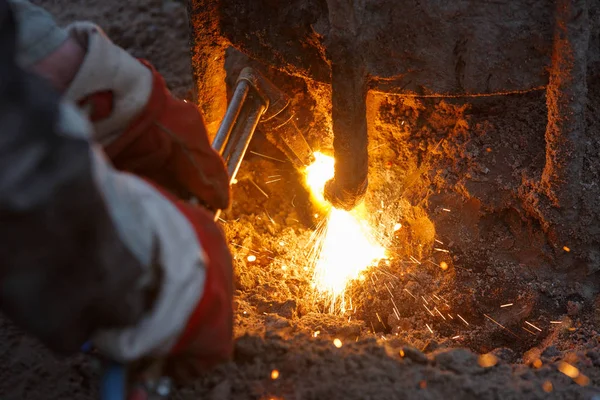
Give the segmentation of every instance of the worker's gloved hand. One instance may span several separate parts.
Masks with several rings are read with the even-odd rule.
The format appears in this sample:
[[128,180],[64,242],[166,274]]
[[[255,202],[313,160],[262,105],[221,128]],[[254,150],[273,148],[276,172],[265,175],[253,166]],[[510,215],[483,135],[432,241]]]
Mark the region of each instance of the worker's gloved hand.
[[196,374],[229,357],[232,347],[232,262],[225,238],[209,212],[201,207],[192,206],[179,198],[188,191],[212,209],[227,208],[229,200],[229,179],[222,159],[210,146],[202,118],[195,106],[176,99],[170,94],[161,75],[145,61],[139,61],[114,44],[94,24],[76,23],[69,28],[70,33],[86,51],[85,60],[64,96],[79,104],[93,123],[95,140],[101,144],[115,167],[138,175],[117,174],[113,183],[109,178],[114,175],[106,173],[104,194],[109,204],[116,204],[113,214],[119,222],[124,237],[131,240],[130,245],[153,271],[158,288],[150,308],[136,325],[98,332],[91,341],[109,359],[128,365],[149,360],[161,360],[166,373],[179,380]]
[[[188,382],[215,365],[229,358],[233,349],[233,268],[231,255],[224,236],[211,214],[204,209],[190,205],[185,202],[170,196],[171,201],[175,203],[180,212],[191,222],[208,260],[206,271],[206,282],[204,286],[201,299],[188,319],[188,323],[170,352],[164,365],[164,371],[167,376],[173,377],[180,382]],[[168,193],[162,193],[168,197]]]
[[69,28],[70,33],[86,50],[86,55],[79,71],[66,93],[67,97],[79,104],[87,112],[95,127],[95,139],[103,145],[107,154],[118,169],[149,178],[181,197],[193,195],[211,209],[223,209],[229,206],[229,180],[223,161],[210,145],[202,116],[196,106],[174,98],[169,91],[162,76],[146,61],[139,61],[111,42],[96,25],[85,23],[76,23]]
[[[143,235],[154,237],[152,264],[158,287],[152,306],[136,324],[122,328],[97,331],[92,339],[92,343],[105,357],[128,367],[129,380],[133,388],[155,381],[161,376],[168,376],[181,383],[186,382],[231,357],[233,345],[233,274],[232,259],[224,235],[207,210],[179,199],[152,181],[141,183],[137,177],[127,175],[119,177],[120,181],[107,182],[111,189],[106,192],[108,200],[112,200],[110,196],[129,182],[132,191],[137,185],[143,202],[129,205],[138,208],[138,216],[145,215],[146,221],[140,224],[134,210],[129,211],[122,207],[115,211],[124,215],[120,220],[124,232],[132,223],[144,230]],[[135,248],[144,245],[141,240],[131,241]],[[149,250],[147,242],[144,249],[140,248],[144,254]]]

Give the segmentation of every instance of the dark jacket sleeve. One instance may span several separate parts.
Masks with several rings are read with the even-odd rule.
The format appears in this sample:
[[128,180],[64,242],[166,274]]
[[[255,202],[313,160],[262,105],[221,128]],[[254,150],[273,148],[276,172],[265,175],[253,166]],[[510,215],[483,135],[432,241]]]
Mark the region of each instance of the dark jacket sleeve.
[[101,196],[94,184],[89,144],[85,140],[61,135],[58,126],[60,98],[48,85],[16,66],[16,23],[6,0],[0,1],[0,310],[55,351],[74,352],[97,330],[131,325],[139,320],[152,301],[153,290],[135,286],[143,272],[142,266],[120,240]]

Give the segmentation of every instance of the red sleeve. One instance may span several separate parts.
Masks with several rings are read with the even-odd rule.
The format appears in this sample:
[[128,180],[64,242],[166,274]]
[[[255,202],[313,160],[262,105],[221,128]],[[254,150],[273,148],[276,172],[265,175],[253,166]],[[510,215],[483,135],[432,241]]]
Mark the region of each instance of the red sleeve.
[[170,353],[176,358],[180,355],[185,357],[192,356],[197,364],[203,368],[207,368],[229,357],[232,351],[233,337],[233,276],[232,259],[223,232],[214,221],[214,217],[204,208],[191,205],[174,197],[163,189],[154,185],[166,197],[171,200],[192,225],[207,259],[206,268],[206,277],[201,298],[188,320],[185,328]]

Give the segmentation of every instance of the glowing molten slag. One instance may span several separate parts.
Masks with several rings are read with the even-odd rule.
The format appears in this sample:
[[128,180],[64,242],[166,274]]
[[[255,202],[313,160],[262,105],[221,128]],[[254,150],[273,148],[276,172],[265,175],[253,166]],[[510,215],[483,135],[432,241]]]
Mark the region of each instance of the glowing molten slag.
[[385,249],[376,238],[365,217],[366,212],[363,204],[359,206],[350,212],[334,208],[324,200],[323,194],[325,183],[334,176],[334,158],[315,152],[315,162],[306,168],[306,182],[311,191],[314,199],[327,215],[326,219],[319,226],[315,235],[315,242],[310,257],[314,264],[314,271],[313,282],[317,291],[330,297],[332,313],[338,306],[343,312],[345,309],[345,289],[350,281],[359,277],[360,273],[381,259],[385,257]]

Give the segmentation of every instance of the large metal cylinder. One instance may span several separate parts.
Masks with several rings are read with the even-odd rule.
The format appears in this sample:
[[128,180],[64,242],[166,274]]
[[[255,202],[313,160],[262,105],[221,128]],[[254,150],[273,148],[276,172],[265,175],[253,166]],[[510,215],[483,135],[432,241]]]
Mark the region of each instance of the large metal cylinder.
[[[600,59],[599,3],[594,0],[505,0],[501,1],[369,0],[190,0],[194,55],[207,54],[201,47],[224,43],[263,63],[292,75],[332,84],[332,107],[336,176],[329,186],[329,198],[348,208],[360,200],[366,180],[366,132],[365,97],[368,90],[411,96],[446,96],[457,97],[497,95],[546,89],[549,107],[545,174],[536,190],[533,214],[549,214],[544,219],[545,230],[551,231],[553,226],[560,230],[578,219],[578,212],[565,210],[574,207],[581,186],[579,178],[583,156],[581,145],[594,133],[585,131],[585,109],[587,100],[586,67]],[[211,71],[204,61],[194,63],[199,88],[210,86]],[[548,206],[563,209],[562,213],[547,213]],[[560,241],[561,233],[552,233],[556,246]],[[211,38],[217,24],[219,39]],[[198,24],[193,21],[213,21],[213,24]]]
[[488,93],[523,90],[546,84],[552,48],[555,10],[554,1],[525,0],[497,1],[455,1],[413,0],[399,2],[395,0],[290,0],[285,2],[270,0],[221,0],[218,7],[221,33],[234,46],[249,55],[277,68],[324,82],[331,82],[331,63],[342,45],[340,38],[346,38],[350,47],[363,61],[372,87],[381,90],[407,93],[434,94]]

